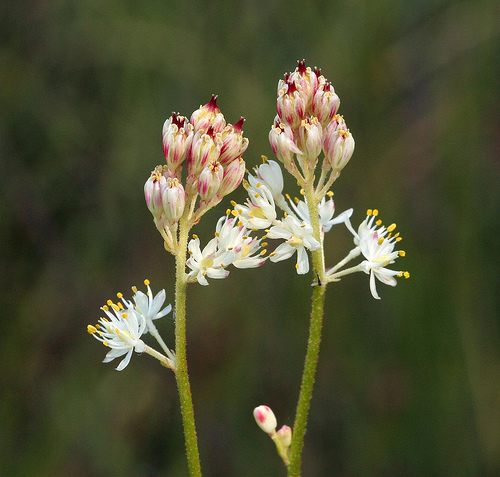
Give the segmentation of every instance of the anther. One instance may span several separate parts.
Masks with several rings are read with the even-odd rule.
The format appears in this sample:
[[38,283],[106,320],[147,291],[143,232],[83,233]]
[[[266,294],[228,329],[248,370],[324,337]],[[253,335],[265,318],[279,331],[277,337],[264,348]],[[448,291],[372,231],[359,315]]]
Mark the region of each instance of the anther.
[[395,223],[391,224],[387,229],[389,233],[390,232],[394,231],[395,227],[396,229],[396,224]]

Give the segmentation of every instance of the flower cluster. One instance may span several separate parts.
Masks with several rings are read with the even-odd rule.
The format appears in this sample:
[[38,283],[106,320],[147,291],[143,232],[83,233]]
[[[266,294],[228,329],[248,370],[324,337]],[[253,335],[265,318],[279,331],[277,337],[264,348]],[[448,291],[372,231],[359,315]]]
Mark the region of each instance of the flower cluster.
[[189,258],[187,264],[191,271],[187,275],[187,282],[197,282],[202,285],[208,285],[207,277],[215,279],[227,278],[229,272],[226,268],[230,265],[240,268],[255,268],[263,265],[266,259],[265,254],[267,250],[260,248],[263,244],[261,239],[250,236],[246,227],[239,221],[227,214],[219,219],[214,236],[201,251],[199,238],[195,235],[188,245]]
[[[164,365],[173,369],[175,368],[175,356],[165,344],[159,335],[153,321],[167,315],[172,309],[171,304],[163,308],[166,296],[165,290],[161,290],[157,295],[153,296],[148,280],[144,280],[147,287],[147,293],[139,292],[136,287],[132,288],[134,292],[133,301],[126,300],[121,293],[116,294],[120,301],[115,303],[110,299],[101,309],[106,316],[100,318],[98,323],[87,327],[88,332],[110,349],[103,362],[107,363],[118,357],[125,356],[116,369],[122,371],[129,363],[134,350],[138,353],[146,352],[160,360]],[[158,340],[167,356],[162,355],[145,344],[141,337],[149,332]]]
[[248,145],[248,140],[242,133],[243,117],[235,125],[227,124],[216,103],[217,96],[212,96],[211,101],[194,112],[190,119],[175,113],[165,121],[163,128],[163,150],[167,164],[155,167],[144,187],[146,203],[153,216],[155,224],[162,235],[167,250],[175,255],[177,248],[177,232],[179,220],[184,217],[190,226],[197,223],[206,211],[220,202],[222,198],[236,189],[242,181],[245,171],[245,163],[242,156]]

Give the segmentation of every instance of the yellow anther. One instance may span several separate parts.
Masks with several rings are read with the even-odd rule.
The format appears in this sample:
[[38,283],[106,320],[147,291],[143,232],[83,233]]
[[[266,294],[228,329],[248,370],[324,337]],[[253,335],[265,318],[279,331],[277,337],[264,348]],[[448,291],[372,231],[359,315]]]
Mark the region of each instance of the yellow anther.
[[300,201],[300,199],[299,199],[296,197],[295,196],[294,201],[297,205]]
[[230,212],[232,213],[231,214],[236,217],[238,214],[238,212],[234,210]]
[[107,311],[109,310],[109,307],[107,305],[103,305],[105,306],[101,307],[102,310]]
[[222,263],[221,262],[221,267],[223,268],[227,267]]
[[367,216],[371,216],[372,214],[372,209],[368,209],[366,213]]
[[198,239],[198,236],[196,234],[193,234],[193,239],[196,239],[194,240]]
[[230,202],[233,207],[234,207],[238,204],[233,200]]
[[266,163],[268,159],[265,155],[261,155],[261,160],[262,158],[263,163]]
[[382,223],[382,222],[380,219],[375,222],[376,224],[376,225],[380,226]]
[[188,253],[191,255],[194,253],[190,250],[188,250]]
[[297,264],[295,264],[295,268],[298,269],[299,267],[299,265]]
[[244,240],[248,239],[248,235],[247,237],[246,235],[242,237]]
[[300,193],[301,195],[305,195],[305,191],[302,187],[302,189],[300,189]]
[[122,316],[122,318],[126,319],[128,315],[127,313],[123,313]]
[[133,286],[131,287],[133,292],[135,293],[133,294],[137,293],[138,290],[136,286]]
[[148,286],[150,285],[150,281],[147,279],[145,279],[144,282],[145,285]]
[[240,221],[239,220],[237,225],[240,227],[244,224]]
[[118,294],[117,292],[117,296],[120,300],[123,296],[123,294],[119,292]]
[[334,195],[332,191],[328,191],[326,195],[328,195],[328,197],[332,197]]
[[104,346],[108,346],[108,342],[104,341],[103,344]]
[[241,209],[240,209],[236,212],[238,212],[238,215],[242,215],[243,214],[243,210]]
[[399,251],[399,256],[400,256],[404,257],[406,254],[406,252],[402,250]]
[[256,187],[261,187],[261,183],[259,182],[257,182],[256,185]]
[[111,306],[114,310],[118,312],[120,309],[117,305],[113,303]]
[[267,242],[261,242],[261,247],[265,247],[269,245],[268,244]]
[[226,215],[230,215],[231,213],[231,209],[227,209],[226,211]]
[[253,218],[255,216],[251,213],[248,214],[250,218]]
[[400,242],[402,239],[402,237],[397,237],[396,240],[398,242]]
[[394,223],[392,224],[386,229],[390,232],[394,231],[395,227],[396,229],[396,224]]
[[290,200],[291,199],[289,194],[286,193],[285,195],[288,200]]
[[407,271],[403,273],[404,277],[404,278],[408,279],[410,277],[410,273]]
[[268,256],[272,257],[276,255],[276,254],[277,253],[273,252]]
[[92,325],[88,325],[87,330],[89,334],[93,334],[97,332],[97,328]]
[[215,236],[218,237],[220,236],[219,232],[215,232]]
[[378,240],[378,245],[382,245],[382,244],[384,241],[384,237],[380,237]]
[[288,216],[287,212],[284,212],[284,217],[286,218]]
[[107,300],[107,304],[108,306],[112,306],[113,303],[112,300]]
[[373,213],[374,216],[378,216],[379,212],[376,208],[375,210],[374,208]]
[[395,234],[394,237],[396,238],[401,234],[399,232]]
[[123,306],[121,302],[118,302],[117,305],[119,309],[123,309]]
[[266,249],[263,249],[260,253],[261,256],[264,256],[267,251]]

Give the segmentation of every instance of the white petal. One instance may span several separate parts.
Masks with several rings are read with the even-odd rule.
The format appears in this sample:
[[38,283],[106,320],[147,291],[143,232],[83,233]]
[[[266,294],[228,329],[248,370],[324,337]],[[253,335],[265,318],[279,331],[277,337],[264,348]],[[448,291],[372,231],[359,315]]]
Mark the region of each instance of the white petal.
[[370,275],[370,288],[372,295],[375,299],[380,299],[376,289],[375,275],[373,271],[373,269]]
[[297,266],[298,264],[297,273],[300,274],[304,274],[308,273],[309,269],[309,260],[308,255],[304,247],[299,247],[297,250]]

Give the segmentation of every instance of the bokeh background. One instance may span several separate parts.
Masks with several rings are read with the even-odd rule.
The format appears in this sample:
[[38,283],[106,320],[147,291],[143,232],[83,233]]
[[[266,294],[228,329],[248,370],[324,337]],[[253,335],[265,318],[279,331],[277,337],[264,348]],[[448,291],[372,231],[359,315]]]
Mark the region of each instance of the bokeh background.
[[[149,277],[155,290],[164,288],[173,296],[174,260],[166,253],[143,200],[143,185],[153,167],[163,162],[160,127],[173,110],[188,115],[214,93],[227,120],[234,124],[243,114],[250,145],[244,157],[250,167],[260,162],[260,154],[273,155],[266,136],[275,116],[276,82],[303,57],[309,66],[320,66],[341,98],[341,110],[356,140],[356,152],[334,187],[337,209],[355,208],[354,222],[360,223],[367,208],[378,207],[385,223],[397,222],[407,256],[401,266],[411,271],[411,280],[401,280],[395,289],[379,284],[380,302],[370,296],[367,275],[352,275],[329,287],[321,354],[304,453],[304,476],[500,476],[500,340],[499,336],[500,126],[500,4],[494,0],[263,1],[191,2],[121,0],[19,1],[0,6],[0,265],[2,325],[0,336],[0,474],[8,476],[187,476],[179,407],[173,375],[146,356],[135,356],[123,373],[101,363],[106,350],[88,335],[85,327],[100,317],[99,306],[112,297]],[[233,270],[228,279],[188,288],[188,354],[203,467],[207,476],[276,476],[286,474],[270,440],[254,424],[251,410],[260,403],[272,406],[280,424],[292,425],[307,337],[311,276],[296,276],[292,260],[254,270]],[[334,229],[327,237],[328,264],[334,265],[352,245],[348,232]],[[204,241],[211,237],[216,218],[228,207],[225,201],[194,230]],[[159,324],[166,341],[173,344],[173,323],[169,317]],[[245,194],[240,190],[232,197],[241,201]],[[291,181],[286,191],[298,194]]]

